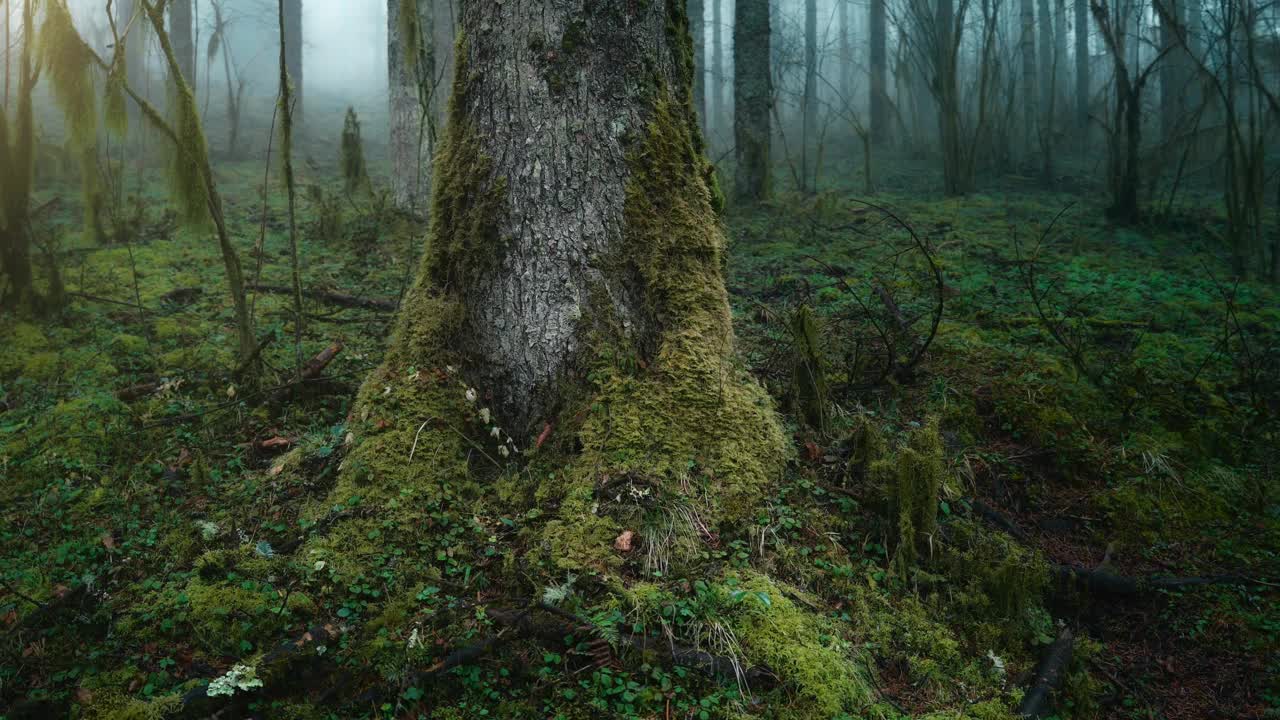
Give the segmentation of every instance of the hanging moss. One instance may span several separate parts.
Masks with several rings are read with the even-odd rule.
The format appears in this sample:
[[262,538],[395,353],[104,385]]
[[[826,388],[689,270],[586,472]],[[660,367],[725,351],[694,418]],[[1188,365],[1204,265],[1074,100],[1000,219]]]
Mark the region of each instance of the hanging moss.
[[54,90],[54,95],[64,112],[73,141],[80,148],[90,147],[94,143],[96,128],[96,113],[95,90],[92,72],[95,61],[94,53],[84,42],[76,28],[64,0],[56,0],[46,5],[45,18],[40,35],[41,56]]

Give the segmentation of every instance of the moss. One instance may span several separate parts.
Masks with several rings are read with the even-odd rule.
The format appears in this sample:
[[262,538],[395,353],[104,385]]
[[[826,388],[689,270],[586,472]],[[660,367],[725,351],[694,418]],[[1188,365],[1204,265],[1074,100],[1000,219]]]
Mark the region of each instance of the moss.
[[909,432],[905,444],[894,453],[871,463],[869,471],[874,483],[885,493],[891,518],[896,522],[898,548],[896,558],[900,569],[904,571],[915,563],[920,552],[931,552],[939,543],[935,542],[939,496],[946,473],[941,442],[936,419],[931,419],[924,425]]
[[776,708],[779,717],[826,719],[837,717],[842,713],[857,713],[860,717],[872,703],[875,693],[863,670],[864,664],[835,623],[793,602],[792,597],[805,597],[800,591],[780,584],[762,575],[751,573],[741,576],[739,584],[741,590],[749,594],[762,593],[769,598],[767,603],[748,600],[742,604],[749,609],[734,620],[733,627],[747,657],[752,663],[766,665],[775,671],[795,696],[787,709]]
[[96,120],[96,104],[92,71],[94,64],[94,53],[84,42],[76,29],[69,10],[64,2],[50,2],[45,9],[45,19],[40,32],[40,44],[43,61],[53,86],[55,96],[67,119],[73,141],[80,149],[89,147],[95,142]]
[[83,708],[83,720],[161,720],[181,708],[181,697],[174,695],[148,700],[130,698],[116,692],[104,691],[93,692],[90,702]]
[[795,313],[790,324],[792,338],[793,392],[801,416],[809,426],[824,433],[828,426],[828,396],[821,349],[818,343],[819,332],[815,316],[807,305],[802,305]]
[[32,356],[49,348],[49,341],[39,327],[29,323],[19,322],[3,330],[5,341],[0,344],[0,376],[9,376],[21,370]]
[[39,382],[49,382],[55,380],[62,371],[59,352],[47,351],[32,354],[23,365],[21,373],[23,377]]

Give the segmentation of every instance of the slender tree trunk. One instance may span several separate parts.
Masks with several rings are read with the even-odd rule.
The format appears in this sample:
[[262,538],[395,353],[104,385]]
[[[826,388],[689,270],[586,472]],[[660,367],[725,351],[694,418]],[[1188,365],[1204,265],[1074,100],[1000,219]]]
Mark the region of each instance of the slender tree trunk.
[[293,165],[293,141],[294,105],[293,82],[288,72],[287,63],[289,55],[289,46],[285,10],[287,0],[278,0],[278,29],[280,44],[279,61],[280,109],[282,136],[282,160],[288,206],[290,262],[294,304],[295,381],[302,381],[303,358],[301,345],[304,322],[296,218],[296,192]]
[[192,0],[171,0],[169,9],[170,15],[169,20],[170,36],[181,72],[194,92],[196,87],[196,57],[193,33],[193,15]]
[[954,0],[936,0],[936,38],[934,50],[936,56],[933,61],[938,105],[939,134],[943,158],[944,192],[949,196],[961,195],[969,191],[969,182],[966,176],[959,122],[960,105],[957,72],[957,58],[958,38],[953,34],[961,31],[956,26]]
[[[1039,79],[1039,107],[1043,113],[1050,105],[1050,93],[1052,89],[1052,73],[1054,72],[1052,59],[1053,37],[1053,28],[1050,12],[1049,0],[1037,0]],[[1042,128],[1042,132],[1048,132],[1047,128]],[[1042,126],[1047,123],[1041,122]]]
[[1091,28],[1089,12],[1089,0],[1075,0],[1075,75],[1076,126],[1083,142],[1087,143],[1091,95],[1090,80],[1090,62],[1089,39]]
[[1022,93],[1024,136],[1024,154],[1028,157],[1032,155],[1036,146],[1036,133],[1039,123],[1038,94],[1035,51],[1035,25],[1034,0],[1021,0],[1021,29],[1020,46],[1022,61]]
[[811,156],[814,151],[813,146],[817,139],[817,117],[818,107],[817,84],[817,15],[816,0],[805,0],[805,30],[804,61],[805,65],[804,88],[802,103],[802,122],[800,176],[802,192],[816,192],[815,168]]
[[[0,109],[0,167],[5,169],[0,175],[0,270],[7,285],[0,287],[0,303],[9,308],[29,308],[35,300],[30,252],[29,214],[35,140],[32,97],[36,78],[33,68],[35,14],[31,0],[24,0],[20,47],[18,51],[18,70],[15,113],[7,117],[8,105]],[[6,18],[10,9],[5,6]]]
[[303,23],[302,0],[284,0],[283,8],[284,14],[284,29],[283,40],[288,49],[286,60],[288,75],[293,84],[294,102],[293,111],[297,124],[305,129],[305,84],[303,60],[303,45],[305,36]]
[[[1053,91],[1056,108],[1066,108],[1065,103],[1068,73],[1067,68],[1068,61],[1066,27],[1066,0],[1055,0],[1054,11]],[[1060,127],[1067,123],[1058,123]]]
[[837,69],[839,77],[839,85],[841,93],[841,103],[852,103],[852,71],[853,59],[851,37],[850,15],[849,10],[850,0],[836,0],[838,4],[839,37],[840,45],[839,60]]
[[1159,24],[1161,49],[1166,53],[1159,69],[1160,95],[1160,125],[1162,142],[1169,143],[1175,138],[1179,126],[1185,115],[1185,109],[1182,104],[1184,88],[1180,77],[1183,64],[1178,56],[1178,26],[1182,23],[1180,3],[1176,0],[1154,0],[1162,5],[1162,12],[1156,13]]
[[447,112],[448,100],[453,90],[455,73],[455,54],[458,31],[457,26],[457,0],[428,0],[432,3],[431,22],[433,55],[432,102],[432,110],[435,126],[444,127]]
[[710,69],[710,81],[711,109],[706,124],[709,142],[715,143],[718,139],[718,132],[725,122],[724,109],[724,58],[722,38],[723,22],[722,7],[725,0],[709,0],[712,4],[712,57]]
[[[429,111],[430,78],[435,70],[429,61],[431,36],[429,19],[431,9],[428,0],[387,0],[388,32],[388,65],[390,120],[389,146],[391,165],[391,185],[392,199],[397,208],[412,215],[424,216],[428,206],[432,147]],[[415,13],[410,17],[404,17],[401,12],[411,8]]]
[[869,14],[870,36],[870,69],[869,98],[871,137],[878,144],[884,144],[889,138],[889,119],[886,74],[887,70],[886,11],[885,0],[870,0]]
[[3,92],[3,105],[1,106],[6,112],[9,104],[11,76],[11,63],[12,53],[9,49],[11,45],[11,20],[12,8],[10,7],[9,0],[4,0],[4,47],[6,48],[5,57],[4,79]]
[[688,0],[688,12],[693,53],[693,72],[692,87],[694,108],[700,124],[700,128],[705,137],[708,129],[707,120],[706,76],[705,7],[704,0]]
[[770,160],[772,89],[770,61],[770,17],[768,0],[736,0],[734,32],[734,121],[737,168],[735,176],[735,199],[749,203],[765,200],[770,194]]

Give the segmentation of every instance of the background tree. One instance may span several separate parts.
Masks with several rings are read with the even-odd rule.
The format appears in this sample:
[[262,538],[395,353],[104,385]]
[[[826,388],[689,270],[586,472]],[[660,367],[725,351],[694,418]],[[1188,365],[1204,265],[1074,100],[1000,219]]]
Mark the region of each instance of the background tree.
[[883,144],[889,139],[889,108],[888,87],[886,83],[887,61],[887,25],[886,0],[869,0],[869,19],[870,53],[869,68],[870,77],[868,98],[871,136],[876,143]]
[[303,46],[305,39],[302,0],[284,0],[283,12],[284,32],[284,42],[289,51],[286,58],[288,75],[292,81],[295,95],[295,105],[293,109],[295,117],[299,119],[299,124],[305,126],[305,81],[303,59]]
[[169,31],[179,69],[192,88],[196,88],[196,49],[193,32],[194,31],[193,0],[169,0]]
[[432,33],[429,22],[431,7],[429,0],[387,0],[388,34],[388,65],[390,120],[389,147],[391,163],[391,189],[393,201],[398,208],[414,215],[425,214],[429,199],[430,167],[434,133],[430,107],[434,69],[430,44]]
[[706,66],[705,33],[706,29],[704,0],[688,0],[687,9],[692,39],[693,64],[694,68],[692,86],[693,102],[703,135],[707,136],[708,128],[706,123],[707,113],[706,84]]
[[768,0],[737,0],[735,4],[734,39],[734,127],[736,167],[735,176],[735,198],[747,202],[756,202],[766,199],[770,193],[771,160],[770,147],[772,130],[771,121],[773,90],[771,82],[769,5]]

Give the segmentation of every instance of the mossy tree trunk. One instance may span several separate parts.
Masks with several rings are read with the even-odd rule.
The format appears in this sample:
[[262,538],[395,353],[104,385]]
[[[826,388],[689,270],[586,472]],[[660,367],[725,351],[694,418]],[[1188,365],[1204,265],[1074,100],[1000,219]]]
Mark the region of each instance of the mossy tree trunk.
[[770,193],[770,170],[771,114],[773,93],[770,63],[770,16],[768,0],[737,0],[735,8],[734,43],[735,152],[737,163],[735,178],[735,198],[740,201],[752,203],[767,199]]
[[29,305],[34,299],[29,212],[33,172],[34,130],[32,96],[37,77],[33,66],[34,14],[31,0],[24,0],[16,93],[16,110],[10,115],[8,104],[0,108],[0,189],[0,268],[5,284],[0,289],[0,305],[6,308],[20,308]]
[[694,503],[707,525],[747,517],[782,467],[786,444],[769,397],[733,361],[732,325],[723,277],[726,246],[717,214],[722,203],[692,104],[693,59],[684,0],[628,4],[508,0],[502,3],[464,3],[460,14],[457,65],[448,125],[436,155],[429,249],[405,302],[384,364],[365,382],[352,414],[354,442],[333,497],[357,493],[401,514],[400,488],[475,481],[465,470],[469,459],[483,469],[513,461],[537,442],[539,463],[555,463],[550,474],[510,475],[547,514],[541,544],[563,568],[599,568],[618,562],[611,543],[625,520],[592,500],[599,483],[610,477],[637,477],[676,502]]
[[435,65],[431,62],[431,8],[428,0],[387,0],[388,30],[388,69],[390,104],[390,136],[391,182],[392,198],[397,208],[412,215],[424,215],[428,206],[433,131],[429,107],[432,91],[430,84]]

